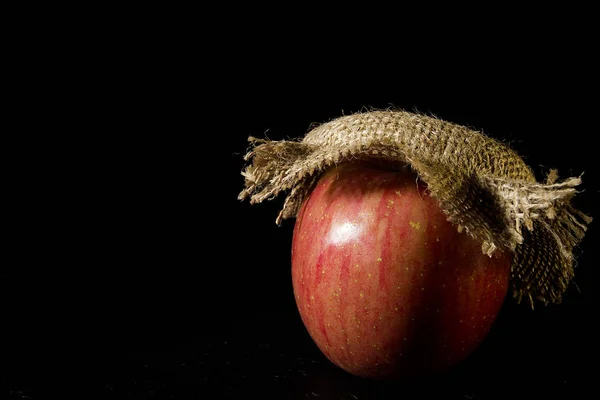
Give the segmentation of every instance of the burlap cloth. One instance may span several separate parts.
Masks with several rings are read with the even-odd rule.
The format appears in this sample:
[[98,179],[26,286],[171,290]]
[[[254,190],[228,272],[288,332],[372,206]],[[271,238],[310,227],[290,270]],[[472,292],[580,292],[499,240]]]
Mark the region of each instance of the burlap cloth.
[[281,192],[288,192],[284,205],[276,220],[279,225],[283,219],[296,216],[302,202],[320,175],[327,169],[342,162],[374,157],[391,162],[408,164],[427,185],[431,195],[437,198],[449,221],[482,243],[482,251],[490,256],[496,250],[514,252],[510,285],[517,302],[526,299],[533,308],[535,299],[545,303],[559,303],[573,276],[573,250],[583,237],[591,218],[571,206],[570,201],[581,181],[580,176],[558,181],[557,171],[551,171],[544,183],[537,182],[533,173],[518,154],[506,145],[471,129],[432,117],[403,111],[375,110],[341,117],[311,129],[301,141],[274,141],[249,138],[251,147],[245,158],[249,163],[243,172],[245,187],[239,195],[240,201],[249,197],[252,204],[276,197]]

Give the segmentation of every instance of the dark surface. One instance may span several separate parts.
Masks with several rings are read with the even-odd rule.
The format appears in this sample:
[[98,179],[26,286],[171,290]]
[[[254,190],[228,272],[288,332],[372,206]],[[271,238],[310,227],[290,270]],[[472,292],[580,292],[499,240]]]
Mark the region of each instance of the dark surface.
[[[596,130],[592,116],[586,112],[587,62],[568,46],[518,61],[520,68],[500,68],[492,73],[484,62],[476,67],[457,57],[463,68],[416,72],[399,69],[398,63],[377,66],[377,71],[350,72],[347,67],[319,61],[317,56],[300,50],[286,54],[254,48],[256,42],[242,37],[225,52],[192,54],[189,47],[139,39],[122,51],[110,50],[76,80],[70,72],[64,79],[75,87],[55,92],[65,94],[64,106],[36,117],[36,128],[24,129],[22,144],[15,148],[21,160],[19,171],[26,175],[15,192],[18,222],[6,245],[11,254],[0,280],[2,339],[0,353],[0,399],[131,398],[216,399],[220,398],[335,399],[432,398],[469,399],[543,398],[549,395],[572,399],[593,397],[597,339],[592,302],[594,252],[599,244],[595,221],[578,252],[576,279],[561,304],[531,310],[508,299],[488,338],[468,360],[445,374],[409,383],[376,382],[353,377],[331,365],[312,343],[296,311],[291,287],[290,254],[293,219],[278,227],[273,223],[284,197],[254,207],[236,200],[243,183],[240,173],[249,135],[280,140],[302,136],[312,124],[370,107],[396,107],[420,111],[481,130],[512,145],[528,161],[541,181],[550,168],[557,168],[562,177],[584,174],[583,193],[576,198],[577,207],[596,217],[599,199]],[[559,66],[555,59],[570,60]]]
[[[550,395],[558,395],[562,398],[585,398],[594,387],[591,324],[582,324],[574,309],[568,316],[557,317],[552,311],[540,311],[539,315],[513,310],[505,310],[498,320],[493,331],[477,351],[465,362],[448,373],[434,377],[406,383],[395,383],[370,381],[348,375],[330,364],[314,346],[291,308],[288,312],[257,312],[232,318],[235,322],[226,333],[213,328],[217,320],[207,321],[202,330],[178,332],[179,324],[168,324],[173,332],[165,333],[164,329],[137,333],[144,344],[137,340],[127,346],[113,339],[109,345],[98,336],[84,344],[78,337],[76,353],[59,348],[30,349],[15,353],[3,361],[1,394],[10,398],[81,398],[82,394],[87,398],[244,398],[250,394],[263,398],[377,399],[398,397],[416,399],[429,397],[459,399],[541,398]],[[165,319],[155,315],[157,323]],[[60,346],[74,346],[74,341]],[[45,344],[52,347],[55,342]]]

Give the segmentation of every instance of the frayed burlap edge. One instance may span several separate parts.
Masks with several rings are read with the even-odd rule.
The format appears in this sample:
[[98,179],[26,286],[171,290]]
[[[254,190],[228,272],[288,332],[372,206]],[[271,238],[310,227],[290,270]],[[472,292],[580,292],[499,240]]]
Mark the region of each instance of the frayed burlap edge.
[[250,138],[251,148],[244,158],[250,163],[242,173],[245,179],[245,188],[239,195],[240,200],[248,198],[252,204],[277,197],[281,192],[288,192],[283,207],[276,220],[279,225],[283,219],[295,217],[303,201],[320,175],[329,168],[343,162],[374,157],[388,162],[403,163],[411,167],[428,186],[431,195],[437,198],[449,221],[482,243],[482,251],[490,256],[496,250],[514,252],[511,282],[513,296],[520,302],[525,297],[533,307],[535,299],[545,303],[559,303],[573,276],[573,249],[582,239],[591,218],[571,206],[570,202],[581,182],[580,176],[558,182],[557,172],[552,170],[545,183],[538,183],[530,169],[516,153],[506,145],[474,130],[433,117],[403,111],[375,110],[341,117],[314,128],[300,141],[274,141]]

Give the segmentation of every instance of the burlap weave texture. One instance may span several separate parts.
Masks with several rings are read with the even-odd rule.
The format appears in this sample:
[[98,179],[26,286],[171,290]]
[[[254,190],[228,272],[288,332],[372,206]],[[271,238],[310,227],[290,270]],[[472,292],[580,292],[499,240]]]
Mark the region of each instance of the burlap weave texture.
[[311,129],[300,141],[274,141],[249,138],[252,146],[245,158],[250,162],[242,173],[245,179],[245,187],[239,195],[240,200],[249,198],[252,203],[259,203],[287,191],[285,203],[276,221],[295,217],[303,201],[320,175],[326,170],[340,163],[367,158],[409,165],[427,185],[431,195],[438,199],[441,209],[448,215],[448,220],[482,243],[482,251],[490,256],[496,250],[514,252],[511,281],[513,296],[520,302],[525,297],[533,307],[534,298],[544,303],[559,302],[574,274],[573,249],[583,237],[591,218],[572,207],[570,202],[581,182],[580,176],[558,181],[557,171],[552,171],[545,182],[537,182],[533,173],[520,156],[508,146],[477,131],[430,116],[395,110],[375,110],[340,117]]

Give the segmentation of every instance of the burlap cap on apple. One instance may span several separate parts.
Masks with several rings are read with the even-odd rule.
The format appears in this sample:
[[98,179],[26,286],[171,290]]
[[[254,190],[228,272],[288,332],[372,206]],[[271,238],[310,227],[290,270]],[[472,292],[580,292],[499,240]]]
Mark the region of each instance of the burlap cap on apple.
[[240,201],[249,197],[252,204],[276,197],[280,192],[289,192],[276,221],[279,225],[283,219],[295,217],[303,201],[322,172],[342,162],[375,157],[386,161],[408,164],[428,186],[431,195],[437,198],[449,221],[482,243],[482,251],[490,256],[496,250],[514,252],[511,277],[512,293],[518,302],[526,298],[533,308],[535,298],[544,303],[559,303],[574,275],[573,249],[583,237],[591,218],[571,206],[570,201],[577,192],[576,187],[582,182],[579,176],[559,181],[556,171],[551,171],[545,182],[537,182],[532,171],[517,153],[506,145],[471,129],[432,117],[403,111],[376,110],[340,117],[310,130],[301,141],[274,141],[250,138],[251,148],[244,158],[250,162],[242,173],[246,186],[239,196]]

